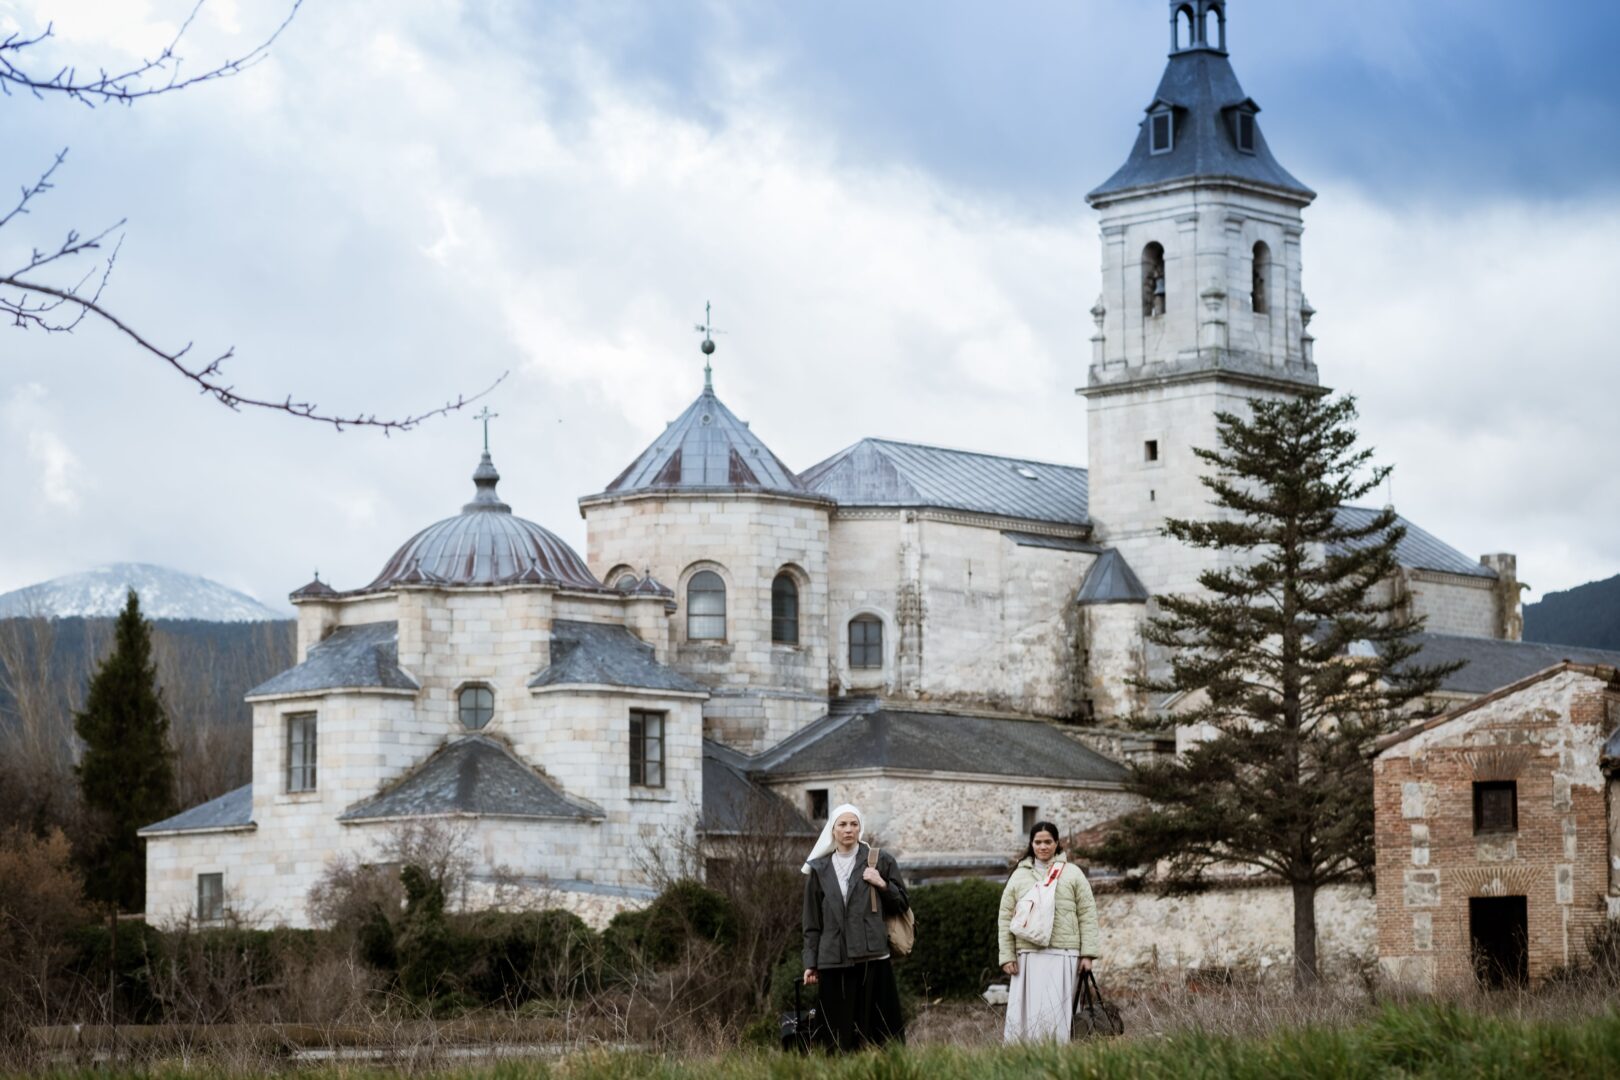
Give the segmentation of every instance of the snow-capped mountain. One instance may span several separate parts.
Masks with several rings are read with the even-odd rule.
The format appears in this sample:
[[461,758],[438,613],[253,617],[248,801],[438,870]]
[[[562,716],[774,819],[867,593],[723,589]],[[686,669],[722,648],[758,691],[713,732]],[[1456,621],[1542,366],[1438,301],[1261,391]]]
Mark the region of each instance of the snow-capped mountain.
[[52,617],[113,617],[123,609],[127,589],[136,589],[143,614],[149,619],[186,619],[220,622],[246,622],[288,619],[291,615],[274,610],[247,595],[207,579],[160,566],[138,563],[115,563],[60,577],[0,595],[0,619],[40,614]]

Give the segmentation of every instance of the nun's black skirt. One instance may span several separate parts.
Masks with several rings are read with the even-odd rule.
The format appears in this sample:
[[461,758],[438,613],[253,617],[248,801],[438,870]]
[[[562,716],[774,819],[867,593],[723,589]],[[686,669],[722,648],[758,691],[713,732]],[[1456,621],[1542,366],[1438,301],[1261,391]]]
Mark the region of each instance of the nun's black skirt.
[[836,1049],[844,1051],[904,1041],[904,1025],[896,980],[890,958],[884,958],[857,962],[845,967],[819,969],[819,1004],[827,1038]]

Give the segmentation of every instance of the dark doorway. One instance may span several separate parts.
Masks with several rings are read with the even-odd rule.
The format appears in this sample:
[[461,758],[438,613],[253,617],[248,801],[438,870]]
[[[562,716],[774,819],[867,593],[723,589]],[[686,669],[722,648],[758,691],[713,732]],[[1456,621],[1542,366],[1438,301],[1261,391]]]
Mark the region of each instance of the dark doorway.
[[1485,985],[1496,987],[1525,983],[1528,977],[1527,909],[1525,896],[1477,897],[1469,899],[1470,931],[1473,964],[1478,977]]

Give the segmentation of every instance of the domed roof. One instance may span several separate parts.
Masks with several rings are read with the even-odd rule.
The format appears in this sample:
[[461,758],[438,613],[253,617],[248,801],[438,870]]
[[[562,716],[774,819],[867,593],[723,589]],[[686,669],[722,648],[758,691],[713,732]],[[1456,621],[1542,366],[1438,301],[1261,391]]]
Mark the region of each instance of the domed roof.
[[416,534],[397,550],[374,581],[360,591],[376,591],[403,585],[451,586],[479,586],[529,584],[600,591],[604,588],[573,549],[553,533],[535,523],[516,516],[495,494],[499,476],[486,449],[474,474],[476,494],[459,515],[439,521]]

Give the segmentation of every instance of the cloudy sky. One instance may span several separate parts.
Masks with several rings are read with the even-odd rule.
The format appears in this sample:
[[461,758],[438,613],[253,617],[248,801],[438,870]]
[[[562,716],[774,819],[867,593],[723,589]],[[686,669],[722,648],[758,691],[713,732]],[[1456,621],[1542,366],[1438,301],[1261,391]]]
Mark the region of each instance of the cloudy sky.
[[[129,220],[105,304],[162,343],[238,353],[228,372],[243,392],[312,398],[331,410],[407,415],[510,375],[492,396],[494,455],[513,508],[583,546],[576,497],[602,488],[700,389],[701,359],[692,325],[715,302],[717,391],[797,470],[871,434],[1084,464],[1084,382],[1099,267],[1095,221],[1082,196],[1123,161],[1165,61],[1168,6],[1158,0],[825,2],[309,0],[266,61],[242,76],[123,108],[1,97],[0,181],[18,188],[68,146],[50,198],[0,232],[6,268],[63,234]],[[1235,65],[1279,160],[1321,195],[1306,215],[1305,278],[1324,381],[1359,395],[1365,436],[1396,469],[1392,495],[1404,513],[1465,552],[1514,551],[1534,597],[1620,571],[1620,505],[1602,479],[1620,453],[1612,293],[1620,278],[1620,72],[1607,52],[1620,31],[1620,5],[1583,2],[1233,0],[1229,38]],[[111,560],[153,561],[202,574],[277,604],[317,568],[339,588],[365,584],[404,538],[467,500],[480,435],[465,412],[390,438],[220,407],[101,327],[85,326],[70,337],[0,328],[0,591]],[[55,25],[38,67],[114,68],[159,50],[192,0],[0,0],[0,35]],[[182,52],[195,69],[249,49],[285,15],[285,0],[208,0]]]

